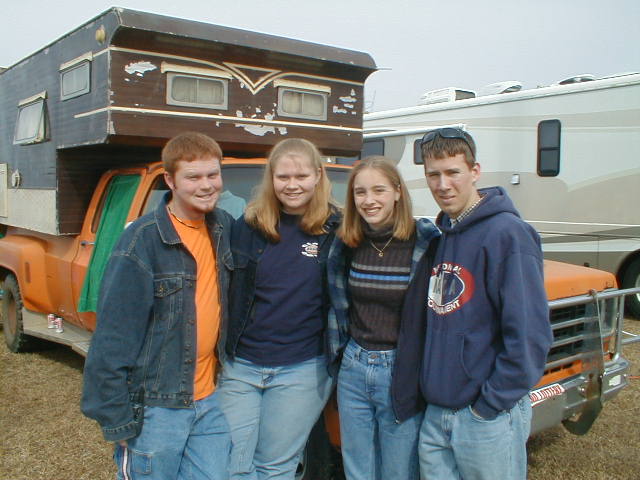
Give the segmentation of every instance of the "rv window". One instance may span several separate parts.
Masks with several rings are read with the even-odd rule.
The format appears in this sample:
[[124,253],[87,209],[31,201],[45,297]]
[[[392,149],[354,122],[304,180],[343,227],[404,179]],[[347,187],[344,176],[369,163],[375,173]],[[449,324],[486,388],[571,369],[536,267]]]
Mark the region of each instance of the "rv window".
[[167,92],[167,104],[191,106],[202,108],[227,109],[228,103],[228,95],[227,80],[181,75],[170,73],[167,78],[168,83]]
[[23,144],[38,143],[45,140],[45,105],[44,98],[41,98],[34,102],[22,105],[19,108],[14,139],[14,144]]
[[282,116],[320,120],[327,120],[327,94],[313,92],[291,88],[279,87],[278,96],[278,114]]
[[79,96],[89,92],[90,90],[90,61],[85,61],[63,71],[60,73],[61,83],[61,99],[65,100]]
[[425,164],[422,155],[422,151],[421,144],[422,140],[421,138],[414,140],[414,146],[413,150],[414,154],[414,164],[421,165]]
[[360,158],[362,159],[371,156],[381,156],[385,154],[385,148],[384,139],[374,139],[370,140],[365,140],[363,144],[363,148],[361,152]]
[[543,177],[558,176],[560,168],[560,150],[561,124],[559,120],[545,120],[538,123],[538,142],[537,169],[538,175]]

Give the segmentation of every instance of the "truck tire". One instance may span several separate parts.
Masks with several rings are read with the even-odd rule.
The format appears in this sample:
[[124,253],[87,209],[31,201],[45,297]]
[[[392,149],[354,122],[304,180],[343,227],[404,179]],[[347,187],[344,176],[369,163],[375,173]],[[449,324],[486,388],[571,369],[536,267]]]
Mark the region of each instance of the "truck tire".
[[[622,280],[622,288],[629,288],[640,287],[640,257],[637,257],[629,264],[624,273]],[[636,318],[640,319],[640,294],[631,295],[626,298],[626,314],[630,314]]]
[[14,275],[8,274],[4,281],[4,293],[2,299],[2,318],[3,330],[5,342],[9,350],[15,353],[33,350],[38,344],[35,338],[28,336],[23,333],[23,327],[22,310],[23,304],[18,283]]

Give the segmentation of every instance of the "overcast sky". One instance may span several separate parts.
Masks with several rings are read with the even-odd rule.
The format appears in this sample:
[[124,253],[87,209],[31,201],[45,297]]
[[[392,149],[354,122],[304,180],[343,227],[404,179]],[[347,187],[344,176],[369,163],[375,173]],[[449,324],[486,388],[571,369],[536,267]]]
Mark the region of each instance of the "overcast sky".
[[[455,0],[230,0],[121,0],[117,6],[258,31],[368,52],[381,70],[371,75],[366,84],[366,102],[372,111],[414,105],[424,91],[451,86],[478,90],[485,85],[499,81],[518,80],[527,88],[549,84],[576,74],[590,73],[599,76],[640,70],[640,0]],[[9,66],[111,7],[113,3],[101,0],[3,0],[0,16],[0,66]]]

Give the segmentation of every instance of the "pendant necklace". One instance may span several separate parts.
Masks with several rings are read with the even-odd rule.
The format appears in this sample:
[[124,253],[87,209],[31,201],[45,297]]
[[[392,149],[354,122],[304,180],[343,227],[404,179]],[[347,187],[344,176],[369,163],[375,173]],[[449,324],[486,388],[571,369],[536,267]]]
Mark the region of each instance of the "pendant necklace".
[[171,209],[167,204],[167,209],[172,216],[180,223],[185,226],[194,229],[198,229],[202,225],[192,225],[179,218]]
[[391,236],[384,246],[381,249],[376,246],[372,240],[369,240],[372,247],[378,252],[378,256],[382,258],[384,255],[384,250],[386,249],[393,239],[393,236]]

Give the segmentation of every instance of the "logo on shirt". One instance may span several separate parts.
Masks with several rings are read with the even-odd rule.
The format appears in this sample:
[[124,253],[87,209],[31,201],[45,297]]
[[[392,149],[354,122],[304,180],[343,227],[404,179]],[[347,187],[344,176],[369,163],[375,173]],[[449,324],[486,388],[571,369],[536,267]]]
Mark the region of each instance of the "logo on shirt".
[[428,305],[434,312],[441,315],[445,315],[459,310],[473,295],[475,288],[475,283],[472,274],[466,269],[463,266],[451,263],[443,263],[433,268],[429,284]]
[[318,243],[316,242],[309,242],[305,243],[301,246],[302,250],[302,252],[301,250],[302,255],[309,257],[317,257],[318,255]]

